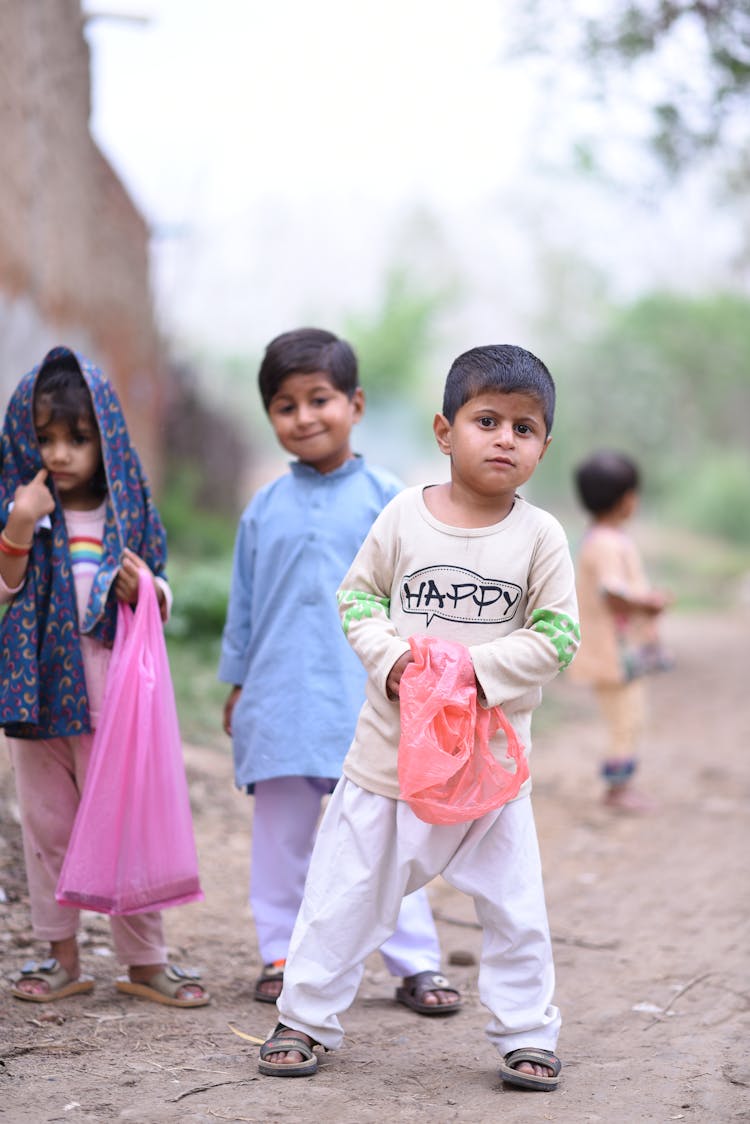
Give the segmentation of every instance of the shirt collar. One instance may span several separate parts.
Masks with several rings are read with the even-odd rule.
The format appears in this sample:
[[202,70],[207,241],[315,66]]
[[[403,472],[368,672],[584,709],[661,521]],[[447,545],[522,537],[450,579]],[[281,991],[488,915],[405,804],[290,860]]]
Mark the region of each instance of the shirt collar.
[[346,476],[362,470],[364,466],[364,458],[359,454],[356,454],[330,473],[321,474],[315,467],[297,461],[290,462],[290,467],[293,474],[301,479],[316,480],[328,480]]

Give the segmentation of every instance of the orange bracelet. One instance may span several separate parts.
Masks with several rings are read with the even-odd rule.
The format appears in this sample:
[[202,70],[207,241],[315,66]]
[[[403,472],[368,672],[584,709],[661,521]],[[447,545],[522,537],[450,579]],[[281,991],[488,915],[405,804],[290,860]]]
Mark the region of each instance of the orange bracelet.
[[0,533],[0,551],[11,557],[24,557],[29,555],[33,543],[25,547],[10,540],[3,529]]

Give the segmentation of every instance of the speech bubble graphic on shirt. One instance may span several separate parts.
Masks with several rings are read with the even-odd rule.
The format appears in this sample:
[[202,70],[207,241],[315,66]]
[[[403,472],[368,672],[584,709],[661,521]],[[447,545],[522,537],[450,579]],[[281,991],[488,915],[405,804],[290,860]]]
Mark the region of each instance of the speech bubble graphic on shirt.
[[435,617],[462,623],[497,624],[512,620],[523,592],[518,585],[498,579],[483,577],[470,570],[453,566],[430,566],[406,575],[401,581],[400,594],[401,606],[404,613],[425,614],[427,628]]

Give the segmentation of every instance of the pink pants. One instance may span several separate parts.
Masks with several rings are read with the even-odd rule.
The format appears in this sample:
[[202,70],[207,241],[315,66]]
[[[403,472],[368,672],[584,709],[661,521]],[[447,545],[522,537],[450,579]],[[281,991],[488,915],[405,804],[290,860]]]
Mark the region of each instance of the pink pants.
[[[79,926],[79,910],[56,903],[55,892],[82,792],[92,747],[93,734],[39,741],[7,739],[14,773],[20,813],[33,933],[40,941],[60,941],[75,936]],[[165,963],[167,955],[160,912],[110,917],[112,939],[118,959],[127,967]]]

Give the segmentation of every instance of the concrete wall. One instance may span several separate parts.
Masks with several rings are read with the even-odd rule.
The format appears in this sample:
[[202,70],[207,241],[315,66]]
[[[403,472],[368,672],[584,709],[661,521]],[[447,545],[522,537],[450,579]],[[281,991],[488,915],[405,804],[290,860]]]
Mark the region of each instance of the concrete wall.
[[88,130],[90,106],[89,51],[84,36],[79,0],[0,0],[0,135],[3,151],[0,184],[0,409],[22,374],[36,364],[54,343],[71,345],[91,357],[111,378],[123,403],[131,432],[153,483],[158,486],[164,454],[161,441],[166,369],[154,320],[149,278],[147,225],[94,141]]

